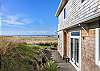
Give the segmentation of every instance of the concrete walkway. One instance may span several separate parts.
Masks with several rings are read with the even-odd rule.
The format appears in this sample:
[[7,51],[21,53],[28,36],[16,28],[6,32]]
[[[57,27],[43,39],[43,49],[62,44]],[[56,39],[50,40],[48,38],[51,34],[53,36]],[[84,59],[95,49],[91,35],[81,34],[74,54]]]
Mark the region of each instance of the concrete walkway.
[[66,63],[66,61],[62,59],[57,50],[53,50],[51,51],[52,57],[55,61],[56,61],[60,68],[59,67],[60,71],[76,71],[76,70],[70,63]]

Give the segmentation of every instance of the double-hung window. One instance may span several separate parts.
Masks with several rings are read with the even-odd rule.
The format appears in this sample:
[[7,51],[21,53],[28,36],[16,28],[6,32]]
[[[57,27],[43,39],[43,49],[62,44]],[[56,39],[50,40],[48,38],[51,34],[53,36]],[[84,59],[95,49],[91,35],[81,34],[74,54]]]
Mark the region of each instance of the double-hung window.
[[97,28],[96,31],[96,56],[95,54],[96,58],[96,64],[100,66],[100,28]]

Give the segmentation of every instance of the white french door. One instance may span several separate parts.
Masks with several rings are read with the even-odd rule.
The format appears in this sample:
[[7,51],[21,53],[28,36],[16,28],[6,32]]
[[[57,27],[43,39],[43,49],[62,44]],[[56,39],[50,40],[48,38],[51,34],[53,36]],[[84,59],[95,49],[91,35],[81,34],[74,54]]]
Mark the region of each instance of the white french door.
[[71,61],[77,66],[79,66],[79,36],[71,36],[70,40],[71,38],[71,51],[70,49]]

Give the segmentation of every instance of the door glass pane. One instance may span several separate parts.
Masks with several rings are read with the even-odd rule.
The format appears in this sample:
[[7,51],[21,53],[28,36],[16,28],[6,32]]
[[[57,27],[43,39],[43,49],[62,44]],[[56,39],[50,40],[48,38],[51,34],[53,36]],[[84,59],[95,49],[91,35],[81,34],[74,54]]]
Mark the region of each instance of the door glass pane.
[[71,38],[71,59],[74,58],[75,62],[79,63],[79,39],[73,38]]
[[73,57],[73,38],[71,38],[71,60]]
[[77,49],[76,46],[77,48],[76,42],[76,38],[75,40],[74,43],[75,41],[74,52],[74,58],[75,62],[77,58],[77,52],[76,54]]
[[79,39],[75,39],[75,60],[78,64],[79,62]]
[[100,59],[100,29],[99,31],[99,61]]

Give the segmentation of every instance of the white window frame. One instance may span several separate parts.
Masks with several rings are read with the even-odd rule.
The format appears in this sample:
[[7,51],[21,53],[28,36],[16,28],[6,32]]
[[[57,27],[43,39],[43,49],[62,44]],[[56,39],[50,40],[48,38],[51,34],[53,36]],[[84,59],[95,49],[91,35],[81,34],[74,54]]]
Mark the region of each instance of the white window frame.
[[95,57],[96,61],[96,65],[100,66],[99,53],[100,46],[99,45],[100,43],[99,38],[100,40],[100,35],[99,34],[100,28],[96,28],[96,44],[95,42],[96,46],[96,50],[95,53],[96,51],[95,55],[96,53]]

